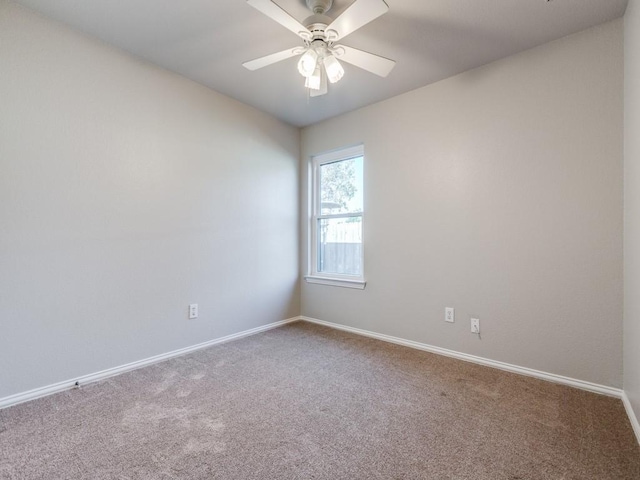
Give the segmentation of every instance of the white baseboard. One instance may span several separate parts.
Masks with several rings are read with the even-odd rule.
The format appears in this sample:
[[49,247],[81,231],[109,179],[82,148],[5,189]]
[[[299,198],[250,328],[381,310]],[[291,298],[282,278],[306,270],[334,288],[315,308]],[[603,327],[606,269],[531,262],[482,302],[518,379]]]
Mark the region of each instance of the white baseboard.
[[640,424],[634,410],[626,393],[623,390],[622,396],[622,400],[626,411],[629,418],[637,440],[640,445]]
[[622,400],[636,436],[640,444],[640,424],[626,394],[623,390],[523,367],[484,358],[405,339],[338,324],[304,316],[299,316],[265,325],[166,353],[62,382],[5,397],[0,399],[0,409],[8,407],[73,388],[78,384],[83,385],[108,378],[113,376],[212,346],[269,330],[300,320],[376,339],[470,362],[581,389],[618,398]]
[[279,321],[212,340],[166,353],[158,355],[109,369],[39,388],[5,397],[0,399],[0,409],[4,408],[76,387],[78,385],[83,385],[156,363],[175,357],[187,354],[197,350],[262,332],[296,321],[300,320],[300,317],[295,317]]
[[377,339],[384,341],[409,347],[470,362],[548,381],[618,398],[623,398],[623,390],[606,386],[527,368],[463,353],[426,344],[378,333],[307,317],[301,316],[301,320]]

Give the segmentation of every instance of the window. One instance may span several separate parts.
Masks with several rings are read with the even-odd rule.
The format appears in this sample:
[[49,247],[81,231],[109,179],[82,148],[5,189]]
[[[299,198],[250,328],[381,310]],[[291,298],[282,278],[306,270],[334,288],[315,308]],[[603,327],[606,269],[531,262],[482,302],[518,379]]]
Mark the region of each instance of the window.
[[316,156],[312,160],[312,215],[310,229],[310,275],[306,278],[309,283],[319,283],[363,289],[365,285],[363,267],[363,218],[364,212],[363,193],[363,146],[357,146]]

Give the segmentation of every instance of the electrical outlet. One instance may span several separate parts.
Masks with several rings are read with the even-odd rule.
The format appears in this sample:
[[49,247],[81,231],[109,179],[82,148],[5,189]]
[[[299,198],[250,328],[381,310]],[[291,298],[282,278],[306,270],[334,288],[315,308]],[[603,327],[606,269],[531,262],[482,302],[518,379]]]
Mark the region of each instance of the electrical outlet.
[[198,304],[190,304],[189,307],[189,319],[194,319],[198,318]]
[[479,334],[480,332],[480,320],[477,318],[471,318],[471,332],[475,334]]
[[454,323],[455,319],[455,313],[454,308],[450,307],[446,307],[445,310],[445,321],[447,322]]

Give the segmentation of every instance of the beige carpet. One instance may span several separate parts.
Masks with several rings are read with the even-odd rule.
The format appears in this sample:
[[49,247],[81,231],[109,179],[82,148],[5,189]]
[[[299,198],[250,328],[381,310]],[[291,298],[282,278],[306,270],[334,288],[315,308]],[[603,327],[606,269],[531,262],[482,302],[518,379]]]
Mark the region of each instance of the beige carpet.
[[298,323],[218,346],[103,381],[0,411],[0,479],[468,479],[472,480],[579,479],[640,479],[640,451],[620,400],[614,399],[304,323]]

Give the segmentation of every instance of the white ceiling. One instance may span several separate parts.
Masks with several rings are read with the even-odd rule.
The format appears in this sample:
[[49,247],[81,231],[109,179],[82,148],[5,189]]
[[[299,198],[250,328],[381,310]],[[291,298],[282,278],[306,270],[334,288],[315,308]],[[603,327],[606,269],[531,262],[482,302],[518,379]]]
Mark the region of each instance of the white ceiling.
[[[629,0],[387,0],[390,11],[346,38],[341,43],[397,60],[396,67],[387,78],[380,78],[348,64],[344,65],[346,73],[339,83],[329,86],[329,94],[309,99],[302,79],[296,68],[297,57],[251,72],[241,66],[242,62],[302,44],[297,36],[271,20],[241,0],[14,0],[24,5],[120,48],[273,115],[293,125],[304,126],[406,92],[515,53],[622,16]],[[303,0],[275,0],[279,5],[301,22],[311,14]],[[327,14],[335,19],[353,0],[334,0],[334,6]]]

